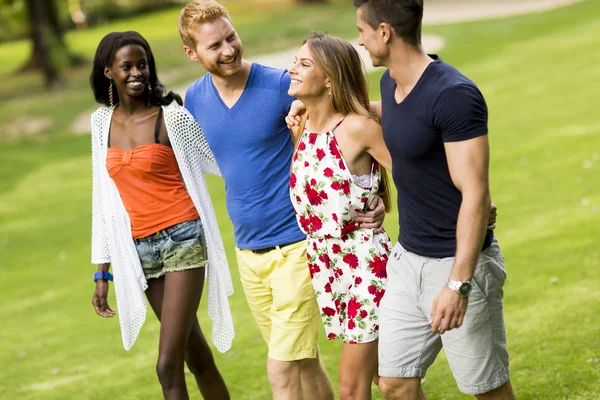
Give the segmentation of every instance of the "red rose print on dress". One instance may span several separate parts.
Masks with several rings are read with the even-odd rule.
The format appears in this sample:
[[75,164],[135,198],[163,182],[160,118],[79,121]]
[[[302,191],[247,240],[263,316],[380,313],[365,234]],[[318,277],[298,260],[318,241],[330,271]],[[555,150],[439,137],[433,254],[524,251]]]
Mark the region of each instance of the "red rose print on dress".
[[361,305],[357,300],[355,297],[352,297],[348,303],[348,309],[347,314],[349,319],[355,319],[358,314],[358,310],[360,309]]
[[320,161],[324,158],[326,154],[325,153],[322,149],[317,149],[317,157],[319,160]]
[[324,263],[328,270],[330,267],[330,265],[331,261],[328,254],[323,254],[319,256],[319,260],[323,263]]
[[314,277],[314,274],[319,272],[321,271],[319,266],[318,264],[314,264],[308,263],[309,270],[311,278]]
[[[298,224],[308,236],[306,250],[309,271],[328,339],[341,338],[347,343],[362,343],[376,340],[378,336],[378,307],[385,293],[384,286],[387,275],[386,265],[391,243],[386,234],[374,234],[359,227],[352,218],[355,212],[364,210],[368,200],[377,194],[381,181],[379,172],[371,177],[372,187],[362,188],[351,183],[351,176],[332,130],[321,134],[311,134],[306,131],[301,137],[291,169],[289,189]],[[377,172],[378,166],[374,163],[372,170]]]
[[313,215],[310,217],[312,229],[312,232],[316,232],[320,230],[322,227],[322,222],[320,218],[317,216]]
[[308,184],[306,185],[305,186],[305,192],[310,204],[313,206],[317,206],[321,204],[322,204],[322,199],[319,195],[319,193]]
[[385,293],[385,289],[379,289],[375,294],[374,301],[378,308],[380,306],[380,302],[383,297],[383,296]]
[[375,276],[382,279],[387,278],[386,266],[387,264],[387,259],[382,258],[382,257],[377,256],[373,258],[373,259],[369,264],[370,267]]
[[343,258],[342,260],[350,266],[350,268],[355,269],[357,268],[358,264],[359,263],[358,258],[355,254],[351,253],[347,253]]
[[356,223],[352,221],[348,221],[342,228],[341,231],[341,235],[343,236],[347,235],[352,232],[356,230],[358,227]]
[[330,154],[337,159],[341,158],[341,156],[337,147],[335,140],[332,140],[329,144],[329,146]]
[[310,218],[306,218],[306,217],[301,215],[299,218],[299,222],[303,231],[306,233],[310,232]]
[[327,316],[331,317],[335,315],[336,313],[337,312],[333,309],[329,307],[324,307],[323,309],[322,307],[322,312]]
[[344,180],[342,183],[342,189],[345,195],[346,193],[346,195],[350,194],[350,184],[348,180]]

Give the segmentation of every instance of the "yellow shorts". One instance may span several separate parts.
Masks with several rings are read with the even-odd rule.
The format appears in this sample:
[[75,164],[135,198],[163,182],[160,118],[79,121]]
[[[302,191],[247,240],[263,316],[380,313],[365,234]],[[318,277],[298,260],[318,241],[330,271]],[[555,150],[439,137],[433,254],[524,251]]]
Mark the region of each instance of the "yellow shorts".
[[291,361],[317,357],[317,352],[320,315],[308,268],[306,254],[306,241],[300,242],[260,254],[247,250],[236,249],[237,259],[242,283],[248,303],[261,332],[269,348],[268,357],[278,361]]

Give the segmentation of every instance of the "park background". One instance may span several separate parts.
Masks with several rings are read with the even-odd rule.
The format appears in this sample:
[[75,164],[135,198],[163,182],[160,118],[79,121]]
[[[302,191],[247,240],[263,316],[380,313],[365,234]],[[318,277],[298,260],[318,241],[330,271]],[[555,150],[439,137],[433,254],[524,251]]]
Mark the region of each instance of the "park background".
[[[511,360],[511,377],[518,399],[600,399],[600,117],[600,0],[583,0],[542,12],[458,22],[477,3],[490,3],[498,10],[516,4],[547,3],[555,0],[425,0],[425,34],[443,38],[439,54],[478,84],[490,108],[491,174],[492,195],[499,208],[497,233],[506,259],[505,314]],[[0,279],[0,399],[160,399],[160,387],[154,373],[159,325],[151,311],[132,351],[123,350],[117,319],[105,320],[96,315],[90,303],[94,287],[90,274],[97,268],[90,264],[91,179],[90,140],[85,121],[96,106],[88,83],[91,61],[99,40],[110,31],[137,30],[149,40],[157,59],[158,75],[168,88],[184,88],[205,71],[185,58],[175,24],[181,4],[135,8],[120,0],[124,12],[91,7],[104,2],[56,0],[62,20],[68,20],[68,7],[81,2],[98,12],[87,28],[69,29],[64,36],[65,50],[57,68],[59,78],[48,83],[36,69],[18,72],[31,61],[31,40],[27,38],[26,6],[36,0],[0,0]],[[348,0],[330,0],[325,4],[300,4],[291,0],[224,1],[243,41],[245,58],[255,60],[267,53],[298,48],[310,29],[321,29],[350,40],[356,40],[355,11]],[[271,398],[265,368],[266,349],[245,301],[235,262],[232,228],[225,209],[223,183],[219,177],[207,178],[230,263],[236,292],[230,299],[237,333],[231,351],[214,355],[235,400]],[[442,353],[425,378],[424,387],[430,399],[461,399]],[[336,386],[341,343],[328,341],[321,335],[321,352],[326,367]],[[369,73],[371,99],[378,99],[381,69]],[[386,217],[386,229],[394,239],[398,233],[396,209]],[[210,334],[205,295],[198,314],[204,331]],[[427,15],[436,10],[450,18],[429,24]],[[187,377],[192,399],[201,399],[188,372]],[[373,387],[374,399],[382,399],[377,389]],[[111,289],[110,305],[117,306]]]

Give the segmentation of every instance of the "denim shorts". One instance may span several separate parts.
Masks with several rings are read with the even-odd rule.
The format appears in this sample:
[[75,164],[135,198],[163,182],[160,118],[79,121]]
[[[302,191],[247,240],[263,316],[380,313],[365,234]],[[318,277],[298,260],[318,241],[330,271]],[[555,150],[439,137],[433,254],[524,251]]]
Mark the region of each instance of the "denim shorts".
[[443,346],[451,370],[459,388],[463,393],[475,395],[489,392],[505,383],[509,376],[509,360],[503,315],[503,287],[506,277],[504,262],[498,242],[495,238],[490,246],[480,253],[474,272],[472,283],[473,287],[468,299],[468,305],[463,325],[442,335],[432,333],[429,321],[434,299],[446,284],[455,258],[430,258],[417,255],[406,250],[398,243],[394,248],[387,264],[388,281],[385,287],[386,291],[380,304],[379,376],[391,378],[422,378]]
[[196,219],[179,223],[149,236],[134,240],[135,245],[146,279],[157,278],[168,272],[180,271],[202,267],[206,267],[207,261],[206,242],[201,219]]

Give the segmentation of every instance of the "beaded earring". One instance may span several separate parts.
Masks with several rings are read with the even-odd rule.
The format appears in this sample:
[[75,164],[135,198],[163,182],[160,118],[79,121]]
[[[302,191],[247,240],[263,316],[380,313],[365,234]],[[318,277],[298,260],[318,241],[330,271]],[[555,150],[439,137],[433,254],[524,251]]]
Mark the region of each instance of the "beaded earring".
[[148,106],[149,108],[151,104],[150,101],[152,94],[152,87],[150,83],[148,83]]
[[111,108],[114,106],[113,97],[113,82],[111,78],[110,80],[110,84],[108,92],[109,102],[109,104]]

